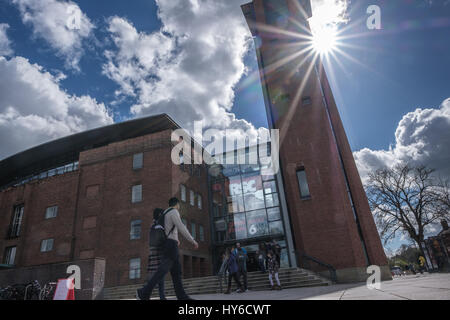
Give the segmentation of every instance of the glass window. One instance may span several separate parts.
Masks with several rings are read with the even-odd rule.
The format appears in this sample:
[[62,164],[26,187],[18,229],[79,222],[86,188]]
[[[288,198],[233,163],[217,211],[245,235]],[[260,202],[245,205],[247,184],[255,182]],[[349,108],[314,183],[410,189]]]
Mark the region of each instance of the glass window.
[[141,275],[141,259],[139,258],[133,258],[135,259],[130,259],[129,264],[129,278],[132,279],[140,279]]
[[310,105],[312,102],[311,97],[307,96],[308,97],[303,97],[302,100],[302,105]]
[[48,171],[48,177],[50,177],[56,175],[56,169],[52,169]]
[[73,171],[78,170],[79,166],[79,162],[78,161],[74,163],[74,164],[73,170],[75,170]]
[[259,189],[259,191],[252,193],[246,194],[244,197],[245,207],[246,211],[250,211],[264,208],[265,207],[263,191]]
[[65,166],[65,172],[72,172],[73,170],[73,168],[74,164],[72,163],[70,164],[69,164]]
[[202,197],[199,193],[197,196],[197,205],[199,209],[202,209]]
[[263,236],[268,234],[268,228],[266,210],[256,210],[258,211],[247,212],[246,217],[247,215],[247,219],[248,235],[250,237],[254,237]]
[[184,218],[181,219],[184,225],[187,226],[187,220]]
[[232,240],[237,239],[235,240],[243,239],[247,238],[247,230],[245,214],[243,213],[241,214],[236,214],[229,220],[227,233],[228,235],[228,239]]
[[264,190],[265,194],[269,194],[277,192],[276,185],[275,181],[267,181],[269,182],[264,182]]
[[134,170],[141,169],[143,166],[143,153],[133,154],[133,168]]
[[191,222],[191,234],[194,239],[196,239],[196,226],[195,222]]
[[184,202],[186,202],[186,187],[184,185],[180,185],[180,190],[181,200]]
[[14,209],[14,216],[11,224],[9,237],[13,238],[17,237],[20,235],[21,225],[23,217],[24,211],[24,206],[22,205],[20,206],[16,206]]
[[275,194],[270,194],[265,196],[266,201],[266,205],[268,208],[271,207],[279,206],[279,201],[278,194],[274,193]]
[[276,221],[274,222],[270,222],[269,225],[269,230],[270,234],[275,235],[282,234],[284,233],[283,228],[282,222],[280,221]]
[[16,248],[15,246],[11,247],[7,247],[5,250],[4,258],[3,263],[6,265],[13,265],[15,264]]
[[201,241],[205,241],[204,232],[204,227],[201,225],[199,225],[199,240]]
[[190,190],[190,204],[191,206],[195,206],[195,194],[193,190]]
[[49,207],[46,209],[45,218],[46,219],[55,218],[57,215],[58,210],[58,206],[51,206],[53,207]]
[[59,175],[64,174],[65,170],[65,166],[61,166],[63,167],[59,167],[55,170],[57,170],[57,174]]
[[132,203],[137,203],[142,201],[142,185],[136,185],[132,187]]
[[297,176],[300,190],[301,198],[308,198],[310,197],[310,193],[306,175],[305,169],[300,169],[302,170],[297,171]]
[[141,237],[141,227],[142,221],[140,220],[135,220],[131,222],[130,235],[130,240],[134,240],[142,238]]
[[41,242],[41,252],[49,252],[53,250],[53,244],[54,240],[52,239],[46,239]]
[[45,179],[47,176],[47,171],[40,173],[39,178],[40,179]]
[[270,221],[274,221],[279,220],[281,219],[280,208],[278,207],[273,208],[267,209],[268,219]]
[[236,213],[243,212],[244,210],[244,199],[242,195],[240,195],[238,196],[228,197],[228,212],[231,213]]

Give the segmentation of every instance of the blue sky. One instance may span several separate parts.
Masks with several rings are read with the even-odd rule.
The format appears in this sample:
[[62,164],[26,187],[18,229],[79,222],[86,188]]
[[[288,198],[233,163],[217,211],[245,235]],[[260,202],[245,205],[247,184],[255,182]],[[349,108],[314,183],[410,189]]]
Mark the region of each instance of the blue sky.
[[[189,127],[194,120],[203,120],[208,125],[224,129],[229,127],[256,131],[267,125],[260,83],[255,75],[257,68],[255,51],[239,6],[247,1],[189,0],[154,1],[148,0],[78,0],[73,2],[58,0],[0,0],[0,159],[35,145],[66,135],[115,122],[165,111],[183,125]],[[333,91],[362,177],[375,168],[400,161],[430,164],[445,175],[449,175],[450,148],[450,1],[414,0],[381,1],[377,0],[337,0],[344,5],[348,22],[339,24],[342,40],[339,49],[326,65]],[[382,30],[367,30],[367,6],[376,4],[381,8]],[[74,6],[81,17],[81,30],[67,30],[65,20],[68,6]],[[325,0],[314,0],[319,5]]]

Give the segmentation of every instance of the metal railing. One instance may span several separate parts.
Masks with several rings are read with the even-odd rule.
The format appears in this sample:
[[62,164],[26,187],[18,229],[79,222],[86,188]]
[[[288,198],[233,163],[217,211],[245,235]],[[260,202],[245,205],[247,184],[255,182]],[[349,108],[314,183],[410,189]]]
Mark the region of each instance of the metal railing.
[[329,274],[329,278],[332,282],[336,283],[338,279],[337,276],[336,270],[333,266],[322,261],[305,253],[300,254],[296,253],[297,257],[300,258],[299,265],[305,269],[311,270],[312,271],[317,272],[317,269],[313,268],[312,269],[311,262],[316,264],[321,267],[328,270]]

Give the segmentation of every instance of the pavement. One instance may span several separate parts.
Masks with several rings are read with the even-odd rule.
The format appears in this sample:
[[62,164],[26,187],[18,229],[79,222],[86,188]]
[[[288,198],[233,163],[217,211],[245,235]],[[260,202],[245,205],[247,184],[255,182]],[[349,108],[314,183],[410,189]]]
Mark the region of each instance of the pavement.
[[250,291],[242,294],[234,293],[229,295],[221,294],[195,295],[191,297],[197,300],[450,300],[450,273],[431,274],[426,273],[414,275],[396,277],[391,281],[382,282],[380,289],[369,289],[365,283],[347,284],[338,284],[329,286],[321,287],[286,289],[279,291]]

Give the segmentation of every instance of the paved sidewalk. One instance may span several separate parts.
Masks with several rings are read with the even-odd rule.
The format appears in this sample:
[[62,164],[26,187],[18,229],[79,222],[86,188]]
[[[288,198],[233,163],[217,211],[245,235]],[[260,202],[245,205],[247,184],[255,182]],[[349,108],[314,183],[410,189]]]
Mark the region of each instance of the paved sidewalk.
[[287,289],[280,291],[273,291],[249,292],[241,294],[234,293],[230,295],[219,294],[201,295],[191,296],[195,299],[200,300],[450,300],[450,273],[444,274],[429,274],[405,276],[397,278],[391,281],[382,282],[380,289],[371,290],[367,288],[365,283],[351,284],[341,284],[324,287],[301,288],[293,289]]

